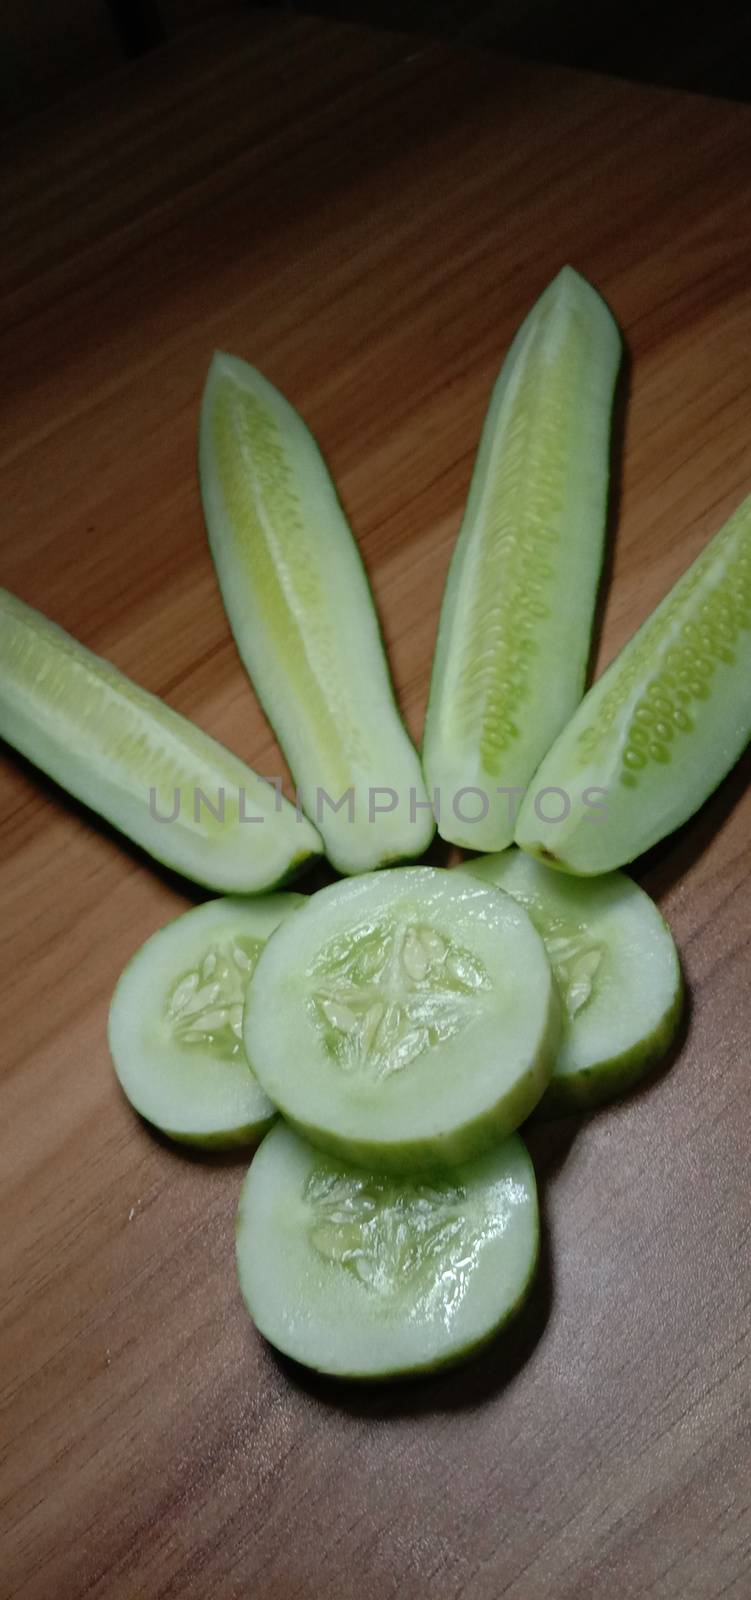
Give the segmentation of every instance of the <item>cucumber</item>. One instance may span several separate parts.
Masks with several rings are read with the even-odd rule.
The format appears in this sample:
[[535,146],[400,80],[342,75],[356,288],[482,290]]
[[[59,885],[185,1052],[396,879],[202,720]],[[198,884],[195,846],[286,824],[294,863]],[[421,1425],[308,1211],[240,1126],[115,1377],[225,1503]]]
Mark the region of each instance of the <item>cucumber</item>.
[[482,434],[463,521],[450,568],[440,618],[423,745],[423,763],[428,787],[437,798],[438,830],[444,839],[475,850],[499,851],[513,840],[516,803],[550,744],[571,715],[583,692],[606,522],[610,415],[620,355],[620,338],[611,314],[595,290],[568,266],[550,284],[518,330],[493,391]]
[[533,1280],[539,1251],[539,1218],[534,1169],[517,1135],[475,1161],[412,1181],[368,1173],[325,1156],[280,1124],[267,1135],[255,1157],[242,1190],[237,1220],[237,1262],[241,1292],[257,1328],[278,1350],[313,1369],[340,1378],[378,1379],[428,1372],[466,1358],[489,1341],[522,1305]]
[[93,809],[158,860],[208,888],[256,893],[283,881],[321,851],[321,841],[312,826],[266,782],[213,739],[9,592],[0,589],[0,735],[75,797]]
[[424,852],[435,829],[418,759],[397,711],[376,615],[363,565],[317,445],[299,415],[259,372],[234,357],[217,353],[211,365],[203,399],[199,446],[201,487],[209,541],[227,614],[243,661],[292,771],[304,809],[320,828],[329,859],[339,871],[350,875]]
[[751,495],[743,502],[595,684],[542,763],[520,811],[516,837],[520,846],[552,865],[582,875],[601,874],[631,861],[679,826],[697,810],[739,758],[751,733]]
[[683,990],[679,959],[672,936],[656,905],[638,885],[620,871],[592,880],[575,879],[553,871],[516,849],[462,863],[462,870],[499,887],[524,906],[544,940],[559,987],[562,1005],[562,1032],[552,1078],[537,1110],[549,1114],[599,1105],[633,1087],[665,1053],[677,1029],[682,1010]]
[[409,1172],[468,1159],[510,1133],[533,1109],[548,1083],[559,1032],[559,1006],[551,969],[541,940],[525,911],[501,891],[450,871],[409,866],[339,882],[310,897],[300,912],[274,934],[259,960],[247,996],[243,1035],[249,1060],[267,1094],[304,1136],[334,1155],[383,1171]]
[[109,1013],[109,1046],[118,1079],[130,1103],[149,1122],[175,1140],[198,1145],[220,1147],[253,1142],[268,1128],[276,1112],[249,1068],[242,1041],[243,1006],[249,979],[266,941],[280,922],[305,902],[300,894],[282,893],[250,901],[231,897],[210,901],[179,916],[148,939],[130,960],[116,986]]

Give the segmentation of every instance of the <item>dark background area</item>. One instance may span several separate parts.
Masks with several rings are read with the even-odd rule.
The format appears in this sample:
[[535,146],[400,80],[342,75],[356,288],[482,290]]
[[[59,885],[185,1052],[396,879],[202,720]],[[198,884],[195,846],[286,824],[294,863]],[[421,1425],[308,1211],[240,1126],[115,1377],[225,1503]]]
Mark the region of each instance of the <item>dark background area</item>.
[[211,24],[224,15],[260,10],[300,11],[336,19],[505,50],[520,55],[742,100],[751,99],[751,6],[744,0],[715,0],[714,5],[637,0],[611,7],[597,0],[301,0],[130,0],[3,0],[0,18],[0,114],[7,125],[46,107],[120,63],[182,32]]

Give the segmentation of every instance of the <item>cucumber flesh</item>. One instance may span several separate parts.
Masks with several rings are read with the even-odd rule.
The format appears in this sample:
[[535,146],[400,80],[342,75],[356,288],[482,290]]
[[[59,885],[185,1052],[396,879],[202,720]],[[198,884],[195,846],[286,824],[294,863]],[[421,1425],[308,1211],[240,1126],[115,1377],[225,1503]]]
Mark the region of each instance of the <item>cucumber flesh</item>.
[[289,877],[322,849],[313,827],[260,777],[217,742],[9,592],[0,589],[0,736],[78,799],[92,808],[155,858],[202,885],[246,893],[257,893]]
[[516,840],[525,850],[566,871],[588,876],[605,872],[631,861],[679,826],[696,811],[738,759],[751,736],[751,496],[744,501],[593,686],[539,768],[519,815]]
[[496,888],[443,869],[413,867],[362,876],[318,891],[295,917],[277,931],[262,954],[248,990],[244,1029],[247,1056],[264,1089],[292,1124],[316,1145],[347,1160],[384,1171],[409,1172],[468,1159],[507,1135],[532,1111],[548,1083],[559,1032],[559,1002],[543,943],[524,910]]
[[254,1142],[269,1126],[276,1112],[250,1070],[242,1043],[242,1013],[249,979],[263,947],[279,923],[304,903],[302,895],[284,893],[251,900],[229,897],[210,901],[180,916],[149,938],[128,963],[116,986],[110,1010],[108,1035],[111,1055],[120,1084],[134,1108],[154,1126],[178,1141],[217,1147]]
[[683,990],[678,953],[667,925],[651,898],[627,876],[617,871],[593,880],[576,879],[554,871],[514,848],[504,852],[463,863],[461,870],[499,887],[524,906],[544,940],[559,987],[562,1006],[562,1030],[552,1078],[537,1110],[543,1114],[599,1105],[633,1087],[665,1053],[677,1029],[682,1009]]
[[516,1135],[476,1161],[412,1181],[375,1175],[326,1157],[280,1123],[267,1135],[253,1161],[241,1195],[237,1221],[237,1262],[241,1292],[257,1328],[280,1351],[315,1370],[342,1378],[377,1379],[429,1371],[462,1360],[486,1343],[521,1306],[533,1281],[539,1250],[539,1218],[533,1168],[522,1142]]
[[554,738],[569,719],[583,692],[606,522],[610,416],[620,354],[620,338],[612,316],[595,290],[568,266],[549,285],[516,334],[496,384],[485,421],[463,521],[450,568],[441,613],[423,745],[423,764],[429,790],[439,795],[439,831],[445,839],[474,850],[499,851],[513,840],[517,801]]
[[397,711],[374,607],[363,565],[318,447],[298,413],[254,368],[231,356],[217,353],[210,369],[202,406],[199,447],[201,487],[209,541],[226,610],[244,664],[292,771],[304,809],[321,830],[329,859],[341,873],[355,873],[424,852],[435,830],[417,755]]

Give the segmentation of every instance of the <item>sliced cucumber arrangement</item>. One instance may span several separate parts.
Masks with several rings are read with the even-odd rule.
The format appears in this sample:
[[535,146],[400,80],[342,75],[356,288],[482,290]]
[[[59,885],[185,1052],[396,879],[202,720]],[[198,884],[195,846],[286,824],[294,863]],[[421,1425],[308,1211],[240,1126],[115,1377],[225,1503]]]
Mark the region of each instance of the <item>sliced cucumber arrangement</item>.
[[562,1006],[562,1032],[553,1075],[538,1110],[549,1113],[598,1105],[634,1086],[665,1053],[677,1029],[682,1009],[682,982],[677,950],[668,928],[652,899],[628,877],[618,871],[592,881],[573,878],[552,870],[514,848],[502,853],[462,863],[461,869],[500,888],[524,906],[544,940],[559,987]]
[[[536,1273],[540,1225],[533,1167],[515,1130],[529,1115],[594,1107],[631,1088],[666,1051],[677,1031],[684,997],[678,951],[655,903],[618,868],[691,816],[737,759],[751,734],[751,498],[743,503],[581,702],[606,522],[610,417],[620,355],[620,334],[603,300],[574,270],[564,267],[518,330],[493,391],[441,611],[424,738],[423,770],[398,714],[368,580],[326,466],[302,418],[258,371],[229,355],[215,355],[203,395],[199,444],[201,489],[211,550],[236,645],[297,781],[297,807],[215,741],[15,597],[0,589],[0,736],[163,863],[229,895],[187,912],[149,938],[121,973],[110,1007],[108,1037],[117,1078],[136,1112],[175,1141],[218,1149],[262,1140],[242,1189],[237,1221],[237,1264],[242,1295],[259,1330],[284,1355],[327,1375],[364,1380],[430,1372],[463,1359],[487,1342],[521,1306]],[[265,893],[323,851],[346,879],[309,896]],[[420,856],[434,835],[434,812],[444,839],[486,854],[454,869],[388,865]]]
[[418,759],[398,714],[373,603],[363,565],[318,447],[300,416],[262,375],[242,361],[219,353],[212,363],[203,399],[199,447],[201,487],[209,539],[225,606],[242,659],[292,771],[304,808],[321,830],[329,859],[342,873],[354,873],[423,853],[435,831]]
[[599,874],[628,863],[681,824],[696,811],[738,759],[751,736],[751,496],[743,502],[595,684],[542,763],[520,812],[516,837],[522,848],[556,866],[582,875]]
[[315,1370],[342,1378],[376,1379],[430,1371],[466,1358],[487,1342],[522,1305],[534,1277],[539,1245],[539,1220],[534,1171],[522,1141],[515,1136],[473,1162],[414,1180],[374,1175],[327,1157],[280,1124],[267,1135],[254,1159],[242,1192],[237,1221],[237,1263],[242,1294],[258,1330],[280,1351]]
[[380,1170],[408,1172],[470,1158],[516,1128],[538,1102],[549,1080],[559,1032],[558,996],[543,943],[523,908],[502,892],[458,873],[428,867],[395,869],[338,883],[317,893],[273,937],[259,959],[247,996],[244,1033],[247,1056],[267,1094],[300,1132],[331,1153]]
[[547,288],[517,333],[494,389],[483,430],[466,509],[449,574],[441,613],[423,745],[423,759],[428,788],[439,795],[439,831],[445,839],[475,850],[500,850],[514,839],[515,805],[549,746],[573,712],[583,692],[606,519],[611,405],[620,357],[620,336],[610,312],[592,286],[567,266]]
[[262,779],[217,742],[9,592],[0,589],[0,735],[38,767],[160,861],[207,887],[257,893],[289,877],[322,849],[316,830]]
[[149,938],[126,966],[115,989],[109,1016],[109,1045],[118,1078],[131,1104],[143,1117],[172,1138],[193,1144],[220,1147],[252,1142],[269,1127],[276,1111],[250,1070],[242,1041],[243,1008],[249,980],[263,947],[277,926],[304,902],[300,895],[284,893],[249,901],[238,898],[217,899],[186,912]]

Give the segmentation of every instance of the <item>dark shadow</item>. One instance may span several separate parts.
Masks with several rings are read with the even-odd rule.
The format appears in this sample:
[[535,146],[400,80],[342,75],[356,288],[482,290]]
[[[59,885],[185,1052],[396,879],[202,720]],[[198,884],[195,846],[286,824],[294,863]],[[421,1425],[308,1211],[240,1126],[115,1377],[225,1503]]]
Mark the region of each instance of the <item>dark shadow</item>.
[[632,1089],[600,1108],[603,1112],[607,1112],[610,1107],[628,1101],[637,1101],[650,1093],[654,1087],[670,1074],[678,1062],[684,1050],[690,1031],[693,1017],[694,1003],[690,988],[684,987],[683,1008],[676,1033],[667,1051],[653,1063],[644,1076]]
[[164,1151],[175,1160],[206,1168],[249,1166],[261,1140],[262,1135],[252,1143],[222,1148],[205,1147],[172,1138],[151,1124],[131,1107],[123,1094],[123,1099],[132,1116],[136,1116],[147,1136]]
[[436,832],[432,841],[425,853],[419,859],[419,864],[439,868],[450,868],[456,865],[463,857],[463,852],[456,846],[446,841]]
[[722,829],[747,789],[751,778],[751,745],[720,785],[700,809],[677,830],[640,857],[634,868],[634,875],[650,895],[658,901],[688,873],[707,847]]
[[352,1381],[332,1378],[309,1370],[270,1347],[270,1356],[294,1389],[324,1404],[330,1405],[355,1418],[379,1419],[472,1409],[512,1384],[540,1341],[548,1321],[554,1301],[554,1279],[547,1222],[547,1190],[562,1165],[578,1130],[569,1118],[565,1124],[543,1124],[523,1131],[535,1165],[540,1203],[541,1246],[538,1272],[529,1297],[519,1314],[478,1354],[463,1365],[419,1377],[377,1381]]
[[593,681],[595,665],[599,652],[613,573],[617,536],[621,515],[623,464],[626,434],[626,422],[632,387],[632,354],[624,336],[622,358],[614,396],[611,427],[610,474],[603,560],[594,613],[585,686],[589,687]]
[[163,42],[167,36],[157,0],[106,0],[107,7],[124,52],[129,57],[135,57]]

